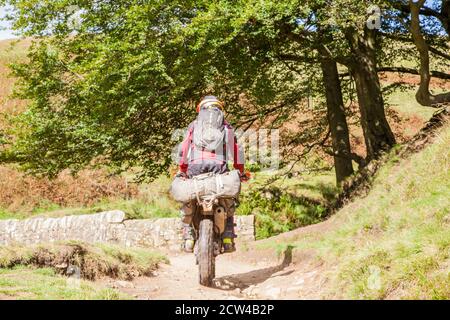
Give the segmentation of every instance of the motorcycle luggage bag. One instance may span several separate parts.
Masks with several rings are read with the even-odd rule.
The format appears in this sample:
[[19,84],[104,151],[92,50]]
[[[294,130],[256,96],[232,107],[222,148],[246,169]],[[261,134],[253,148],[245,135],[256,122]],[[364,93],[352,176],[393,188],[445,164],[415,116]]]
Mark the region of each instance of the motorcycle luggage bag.
[[176,201],[184,203],[206,196],[215,196],[223,198],[236,198],[239,194],[241,186],[240,176],[238,170],[234,170],[223,174],[216,175],[212,173],[208,173],[197,176],[191,179],[185,179],[178,177],[174,179],[171,185],[170,192],[172,196]]

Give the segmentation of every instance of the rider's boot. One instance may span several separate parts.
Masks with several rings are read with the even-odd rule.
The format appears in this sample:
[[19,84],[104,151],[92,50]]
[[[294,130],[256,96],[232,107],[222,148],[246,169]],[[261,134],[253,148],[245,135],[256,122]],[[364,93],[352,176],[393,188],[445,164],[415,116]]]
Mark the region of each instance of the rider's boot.
[[234,225],[234,217],[228,217],[226,223],[225,232],[223,233],[222,240],[223,245],[224,253],[228,253],[236,251],[234,240],[237,236],[234,232],[235,223]]
[[183,223],[183,247],[184,251],[188,253],[192,253],[194,250],[195,240],[194,236],[194,232],[193,227],[189,224]]

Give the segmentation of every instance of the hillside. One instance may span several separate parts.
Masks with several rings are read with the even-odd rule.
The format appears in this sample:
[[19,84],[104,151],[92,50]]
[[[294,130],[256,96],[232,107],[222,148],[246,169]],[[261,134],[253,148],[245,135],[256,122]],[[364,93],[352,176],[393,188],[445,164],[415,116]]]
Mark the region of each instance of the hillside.
[[10,76],[10,71],[8,67],[9,64],[23,61],[26,57],[27,50],[30,45],[30,40],[24,40],[18,41],[16,40],[4,40],[0,42],[0,124],[4,124],[3,119],[3,115],[8,114],[15,114],[23,110],[25,103],[22,101],[10,97],[13,90],[14,80]]
[[[279,286],[287,298],[299,298],[406,299],[450,299],[450,293],[450,135],[450,124],[436,133],[433,143],[420,152],[405,159],[392,155],[389,160],[374,177],[372,189],[366,197],[356,199],[350,203],[325,222],[261,241],[248,251],[249,255],[266,255],[267,251],[288,252],[293,255],[293,263],[290,267],[291,273],[266,280],[264,286]],[[302,284],[294,294],[290,289],[293,278],[302,279]]]

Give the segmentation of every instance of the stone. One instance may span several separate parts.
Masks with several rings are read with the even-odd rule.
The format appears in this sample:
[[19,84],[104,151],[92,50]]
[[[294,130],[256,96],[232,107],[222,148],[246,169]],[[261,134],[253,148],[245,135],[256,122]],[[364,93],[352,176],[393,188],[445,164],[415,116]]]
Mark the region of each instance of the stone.
[[[138,220],[126,220],[124,211],[115,210],[96,214],[67,216],[60,218],[35,218],[23,220],[0,220],[0,245],[5,245],[16,243],[28,245],[46,242],[53,242],[71,240],[77,240],[90,243],[110,243],[122,245],[129,247],[161,248],[175,251],[179,250],[182,240],[182,226],[179,218],[146,219]],[[254,221],[254,216],[236,216],[235,220],[237,225],[236,230],[238,237],[237,241],[242,243],[255,240]]]
[[256,286],[254,285],[250,285],[250,286],[242,291],[242,293],[250,297],[255,296],[255,292]]
[[105,216],[106,222],[111,223],[122,223],[125,219],[125,214],[123,211],[117,210],[113,210],[115,211],[111,211],[103,213]]
[[287,293],[298,293],[302,290],[302,286],[290,286],[292,287],[288,287],[286,290]]
[[160,289],[160,287],[159,286],[155,286],[155,287],[150,290],[150,291],[155,292],[159,291]]

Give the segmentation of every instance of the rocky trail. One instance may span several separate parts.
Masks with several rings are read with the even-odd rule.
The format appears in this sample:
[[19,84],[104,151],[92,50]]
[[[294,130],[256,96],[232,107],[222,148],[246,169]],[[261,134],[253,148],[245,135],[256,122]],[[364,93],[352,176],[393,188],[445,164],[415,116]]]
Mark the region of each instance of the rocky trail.
[[202,287],[198,282],[198,268],[193,254],[170,251],[164,252],[171,263],[162,264],[152,277],[139,277],[131,281],[119,281],[111,280],[101,284],[119,290],[137,299],[162,299],[166,300],[179,299],[191,300],[208,299],[236,300],[241,299],[321,299],[326,291],[327,277],[326,272],[331,270],[317,256],[314,251],[306,250],[294,250],[289,246],[282,252],[277,252],[272,245],[289,243],[290,240],[310,234],[320,235],[333,227],[333,217],[321,223],[304,227],[267,239],[244,243],[237,242],[237,252],[221,255],[216,258],[216,276],[213,288]]
[[219,256],[216,261],[216,276],[213,289],[198,285],[198,273],[193,254],[177,253],[169,253],[170,264],[162,264],[152,277],[140,277],[130,281],[113,281],[106,284],[138,299],[185,299],[189,300],[202,299],[223,299],[227,300],[240,299],[305,299],[320,298],[320,265],[312,265],[308,263],[296,263],[292,261],[292,250],[287,249],[280,261],[276,259],[262,258],[238,251],[232,254]]

